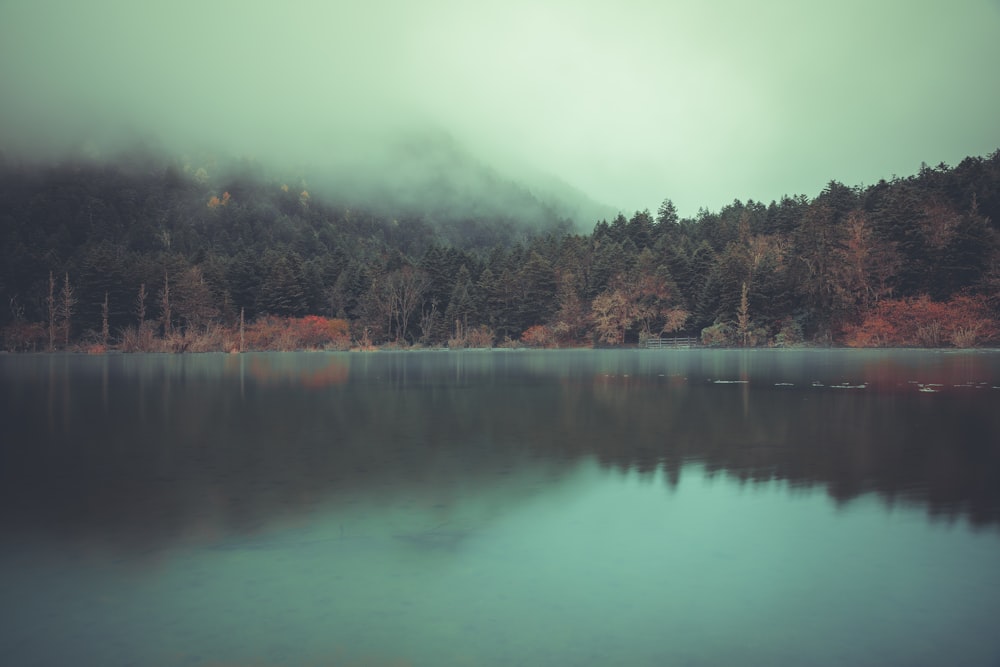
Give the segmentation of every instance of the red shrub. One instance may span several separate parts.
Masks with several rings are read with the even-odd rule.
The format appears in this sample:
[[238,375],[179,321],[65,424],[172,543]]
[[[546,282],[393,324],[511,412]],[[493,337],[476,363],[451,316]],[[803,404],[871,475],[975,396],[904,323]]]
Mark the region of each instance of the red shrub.
[[543,348],[554,347],[556,343],[556,337],[553,331],[548,327],[544,325],[535,325],[530,327],[522,333],[521,340],[524,344],[530,347],[539,347]]
[[20,320],[5,326],[0,333],[2,340],[3,349],[11,352],[24,351],[35,351],[44,349],[49,341],[45,327],[40,323],[27,322]]
[[1000,327],[982,297],[972,296],[957,296],[946,302],[934,302],[926,294],[916,298],[896,300],[883,300],[869,312],[861,323],[845,328],[845,344],[852,347],[874,347],[907,346],[937,347],[947,345],[959,347],[970,347],[993,340],[1000,334]]
[[345,320],[311,315],[300,318],[281,318],[269,316],[261,318],[247,327],[247,344],[250,349],[269,350],[336,349],[347,350],[350,345],[349,323]]
[[331,346],[346,350],[350,342],[349,325],[346,320],[338,319],[330,319],[320,316],[310,315],[302,318],[293,318],[288,321],[289,330],[292,330],[301,347],[310,348],[323,348]]

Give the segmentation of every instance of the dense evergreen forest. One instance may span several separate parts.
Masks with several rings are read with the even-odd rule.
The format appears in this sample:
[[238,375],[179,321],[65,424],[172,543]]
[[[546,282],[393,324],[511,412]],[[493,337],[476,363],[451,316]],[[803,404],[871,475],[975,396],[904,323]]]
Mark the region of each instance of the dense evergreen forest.
[[717,212],[701,210],[694,219],[681,219],[668,198],[655,213],[644,211],[600,221],[586,232],[555,215],[528,225],[513,215],[405,211],[389,214],[325,199],[305,183],[265,177],[251,169],[215,176],[209,169],[149,158],[102,163],[82,160],[42,166],[0,161],[0,322],[5,350],[84,349],[207,350],[438,345],[482,347],[492,345],[575,346],[632,344],[660,335],[698,336],[706,345],[750,346],[806,344],[972,346],[1000,341],[1000,149],[987,157],[969,157],[956,166],[922,167],[916,175],[859,187],[832,181],[815,197],[787,196],[770,204],[736,201]]

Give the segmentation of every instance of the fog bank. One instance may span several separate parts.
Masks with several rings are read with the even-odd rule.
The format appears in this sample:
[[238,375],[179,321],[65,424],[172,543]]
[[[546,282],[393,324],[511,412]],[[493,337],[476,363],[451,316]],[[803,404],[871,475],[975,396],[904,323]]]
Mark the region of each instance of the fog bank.
[[536,174],[552,175],[592,198],[628,212],[673,199],[682,215],[692,215],[702,206],[715,209],[735,198],[769,201],[784,194],[816,194],[830,178],[854,185],[914,172],[923,161],[933,164],[989,153],[1000,144],[1000,130],[995,121],[1000,102],[991,69],[1000,59],[1000,7],[996,1],[844,3],[822,6],[783,0],[753,7],[730,0],[702,3],[644,1],[472,4],[451,0],[299,1],[246,6],[227,2],[132,3],[115,0],[33,2],[14,0],[0,4],[0,147],[7,155],[58,156],[87,145],[105,150],[137,139],[170,152],[216,150],[282,165],[313,165],[378,180],[392,189],[398,147],[414,136],[446,134],[478,165],[542,188]]

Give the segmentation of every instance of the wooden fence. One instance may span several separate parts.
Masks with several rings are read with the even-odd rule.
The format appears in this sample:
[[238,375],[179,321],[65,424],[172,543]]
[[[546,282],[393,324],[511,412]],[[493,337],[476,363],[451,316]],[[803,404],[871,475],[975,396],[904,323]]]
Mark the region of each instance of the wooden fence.
[[650,338],[646,340],[646,348],[651,349],[677,349],[695,347],[700,345],[700,339],[693,337],[685,337],[663,338]]

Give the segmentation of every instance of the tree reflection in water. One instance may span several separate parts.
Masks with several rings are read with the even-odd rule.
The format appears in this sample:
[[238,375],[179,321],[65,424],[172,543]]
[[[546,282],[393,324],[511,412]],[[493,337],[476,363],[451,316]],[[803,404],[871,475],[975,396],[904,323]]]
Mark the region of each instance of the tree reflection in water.
[[4,392],[0,516],[12,530],[83,536],[129,550],[148,550],[163,542],[217,541],[235,532],[249,535],[271,522],[358,497],[420,497],[429,508],[447,504],[450,498],[504,484],[508,472],[534,466],[555,480],[589,457],[614,470],[662,471],[674,486],[691,462],[710,474],[723,472],[743,481],[787,480],[792,486],[821,486],[840,503],[872,491],[888,502],[920,503],[932,516],[963,517],[978,525],[996,525],[1000,515],[1000,354],[848,351],[689,351],[460,352],[78,357],[53,355],[2,358]]

